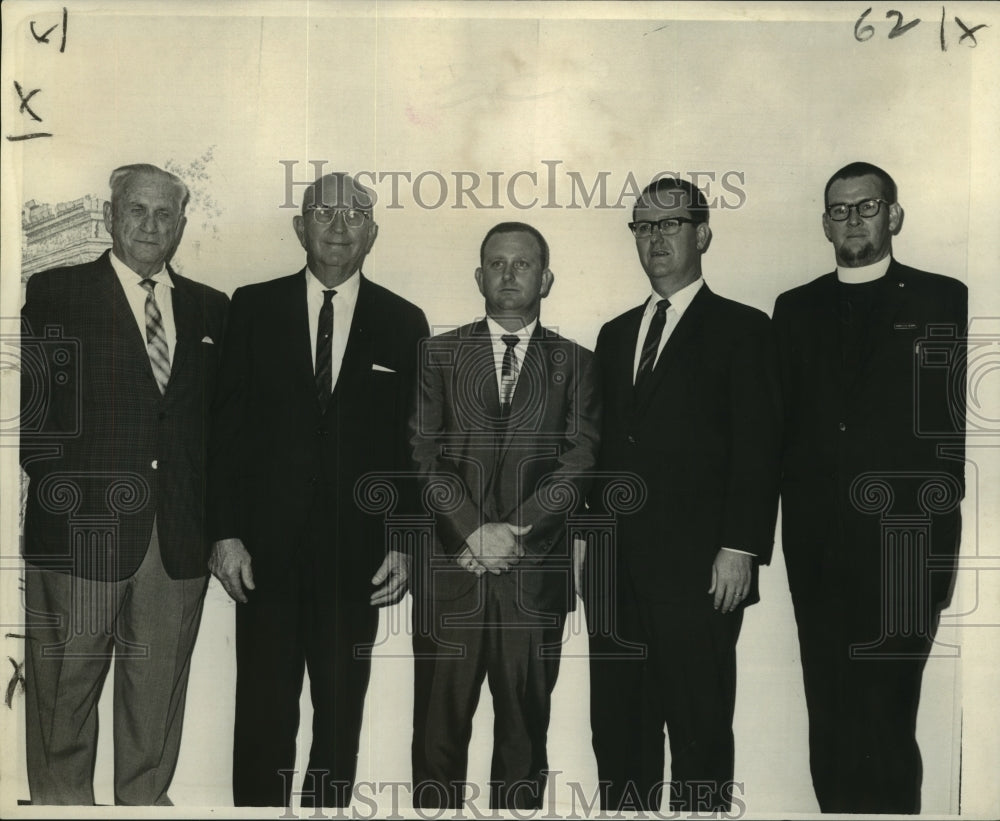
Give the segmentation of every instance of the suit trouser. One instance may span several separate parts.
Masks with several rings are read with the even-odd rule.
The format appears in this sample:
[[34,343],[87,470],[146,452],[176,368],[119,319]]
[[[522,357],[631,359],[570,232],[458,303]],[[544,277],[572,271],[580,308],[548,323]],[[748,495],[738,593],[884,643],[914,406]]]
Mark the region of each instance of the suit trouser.
[[94,805],[93,779],[98,733],[98,703],[113,656],[115,661],[113,704],[114,784],[116,805],[170,805],[167,791],[176,767],[181,737],[190,662],[200,620],[207,578],[172,580],[163,568],[155,522],[152,537],[141,567],[129,578],[116,582],[92,581],[62,573],[26,566],[25,593],[27,632],[26,665],[26,726],[28,778],[32,804]]
[[306,550],[283,580],[257,580],[257,590],[248,592],[248,603],[237,605],[236,626],[237,681],[233,773],[233,790],[235,806],[289,806],[293,783],[297,782],[295,766],[300,697],[304,669],[308,668],[313,713],[311,750],[301,792],[302,806],[348,807],[355,777],[365,695],[370,677],[370,659],[365,652],[376,638],[379,610],[366,602],[353,600],[338,591],[335,577],[318,569],[312,551]]
[[851,646],[867,644],[879,637],[878,621],[866,628],[857,624],[858,600],[823,599],[795,602],[809,724],[810,765],[815,792],[822,812],[846,813],[918,813],[923,766],[916,738],[916,722],[923,671],[931,648],[937,619],[935,615],[930,634],[888,638],[878,649],[878,653],[851,658]]
[[494,741],[490,780],[491,808],[541,809],[547,773],[547,740],[551,693],[557,680],[565,613],[530,613],[519,602],[517,571],[499,576],[485,574],[468,592],[453,600],[429,600],[415,597],[414,626],[415,686],[413,756],[414,807],[461,807],[473,721],[484,678],[489,682],[494,707]]
[[[597,761],[602,810],[658,810],[665,791],[672,810],[693,812],[730,808],[734,770],[734,739],[732,729],[736,690],[736,645],[742,622],[742,610],[724,615],[713,609],[710,595],[696,601],[660,602],[639,599],[627,583],[621,586],[614,607],[587,600],[590,647],[592,741]],[[668,731],[671,754],[671,783],[664,784],[664,723]]]

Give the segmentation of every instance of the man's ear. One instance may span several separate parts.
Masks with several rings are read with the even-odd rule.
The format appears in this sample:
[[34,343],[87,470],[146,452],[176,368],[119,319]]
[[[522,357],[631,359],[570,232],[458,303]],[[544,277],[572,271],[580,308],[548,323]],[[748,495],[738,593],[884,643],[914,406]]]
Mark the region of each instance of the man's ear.
[[547,297],[554,282],[554,276],[550,269],[547,268],[543,270],[541,278],[540,297],[543,298]]
[[707,222],[696,224],[696,247],[699,252],[704,253],[706,252],[711,242],[712,236],[711,230]]
[[112,236],[113,220],[113,209],[110,201],[105,201],[103,205],[103,216],[105,228],[108,234]]
[[365,250],[365,254],[369,253],[374,244],[378,234],[378,224],[373,221],[372,222],[369,228],[369,235]]
[[304,221],[302,215],[297,215],[293,217],[293,227],[302,247],[306,248],[305,238]]
[[897,235],[902,227],[904,216],[904,212],[901,206],[897,203],[893,203],[889,205],[889,220],[888,224],[891,235]]
[[824,233],[829,242],[833,241],[831,234],[830,220],[828,215],[825,211],[822,216],[822,225]]
[[485,297],[485,293],[483,285],[483,272],[481,267],[477,267],[475,271],[475,279],[479,290],[481,294]]

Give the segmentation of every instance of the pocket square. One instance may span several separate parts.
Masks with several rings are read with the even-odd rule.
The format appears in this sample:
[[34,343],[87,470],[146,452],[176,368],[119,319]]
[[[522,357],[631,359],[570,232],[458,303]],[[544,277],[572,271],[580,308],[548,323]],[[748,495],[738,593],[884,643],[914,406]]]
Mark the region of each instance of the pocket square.
[[205,336],[201,341],[202,343],[207,344],[214,344],[214,340],[209,336]]
[[389,373],[396,373],[396,370],[378,364],[373,362],[372,369],[374,371]]

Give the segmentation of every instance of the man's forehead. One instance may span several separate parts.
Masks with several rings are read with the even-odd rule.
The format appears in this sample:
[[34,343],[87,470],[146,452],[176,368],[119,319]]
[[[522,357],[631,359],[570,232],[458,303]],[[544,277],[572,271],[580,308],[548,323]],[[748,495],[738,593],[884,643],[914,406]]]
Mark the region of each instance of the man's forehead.
[[123,193],[125,199],[153,196],[176,201],[179,204],[184,194],[182,187],[169,177],[148,173],[136,175],[126,183]]
[[830,203],[838,202],[845,197],[860,196],[882,197],[884,193],[882,182],[874,175],[869,174],[861,176],[835,180],[830,186],[828,195]]
[[525,231],[506,231],[492,235],[487,242],[484,251],[486,257],[503,253],[510,253],[515,252],[540,258],[542,253],[540,244],[535,236]]
[[304,204],[350,207],[369,210],[374,206],[374,192],[345,175],[331,175],[320,179],[311,188],[307,189],[304,200]]

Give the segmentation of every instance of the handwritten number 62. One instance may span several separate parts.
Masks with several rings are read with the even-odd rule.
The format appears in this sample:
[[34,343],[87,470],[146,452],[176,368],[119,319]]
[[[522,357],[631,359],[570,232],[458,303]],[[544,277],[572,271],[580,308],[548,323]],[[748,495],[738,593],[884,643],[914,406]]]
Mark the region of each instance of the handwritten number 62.
[[[885,15],[886,19],[896,18],[896,22],[888,35],[888,39],[893,39],[900,36],[908,31],[920,22],[920,18],[916,18],[908,23],[903,24],[903,14],[897,10],[888,10]],[[875,28],[869,24],[863,24],[866,17],[873,11],[870,6],[861,15],[855,24],[854,35],[859,42],[867,41],[875,35]]]

